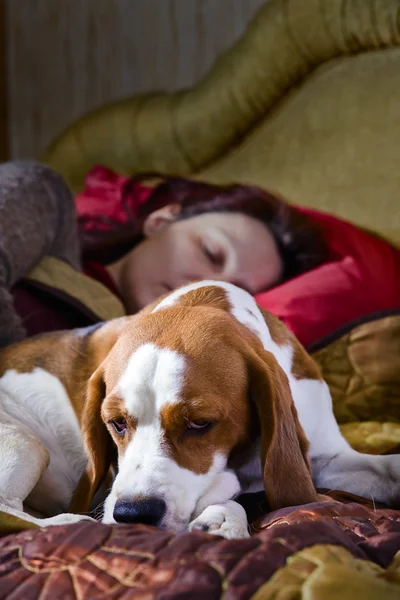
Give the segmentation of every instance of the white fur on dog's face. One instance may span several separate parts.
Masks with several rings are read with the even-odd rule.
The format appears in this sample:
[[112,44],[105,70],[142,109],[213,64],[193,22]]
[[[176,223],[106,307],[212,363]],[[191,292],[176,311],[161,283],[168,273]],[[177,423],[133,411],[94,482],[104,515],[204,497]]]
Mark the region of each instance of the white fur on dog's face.
[[[187,409],[188,419],[192,419],[194,414],[190,407],[184,407],[185,372],[188,368],[187,359],[174,350],[158,347],[151,343],[144,343],[132,354],[123,373],[116,386],[108,408],[106,398],[102,411],[103,419],[113,435],[119,451],[119,469],[110,494],[106,500],[103,522],[108,523],[114,522],[113,511],[117,500],[132,500],[150,497],[163,499],[166,504],[166,513],[160,526],[177,532],[185,529],[200,506],[207,505],[207,496],[214,502],[225,502],[239,492],[239,484],[236,477],[226,469],[227,453],[216,445],[208,443],[206,434],[184,440],[185,418],[184,414]],[[166,430],[165,416],[175,407],[181,416],[182,438]],[[109,425],[115,414],[115,397],[119,398],[120,406],[117,411],[126,419],[128,427],[122,439]],[[199,471],[199,466],[193,463],[193,468],[188,468],[186,460],[179,460],[180,454],[190,452],[190,443],[197,453],[201,453],[207,466]],[[214,418],[215,410],[210,415],[199,413],[201,419]],[[181,418],[174,416],[170,422]]]

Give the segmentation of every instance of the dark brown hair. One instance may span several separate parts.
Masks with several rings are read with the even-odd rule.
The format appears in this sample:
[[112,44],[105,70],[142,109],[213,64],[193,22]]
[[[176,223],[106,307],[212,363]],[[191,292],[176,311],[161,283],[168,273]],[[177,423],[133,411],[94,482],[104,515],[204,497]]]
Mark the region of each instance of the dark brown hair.
[[146,202],[139,207],[136,214],[131,214],[129,203],[135,184],[155,177],[160,178],[158,174],[149,173],[129,179],[125,186],[122,201],[128,216],[128,223],[109,222],[110,229],[106,232],[91,231],[83,236],[83,254],[85,258],[109,263],[121,257],[144,239],[143,226],[146,219],[152,212],[170,204],[179,204],[180,210],[177,219],[187,219],[204,213],[217,212],[241,213],[257,219],[266,225],[274,237],[284,264],[284,279],[288,279],[311,269],[323,262],[327,254],[326,246],[321,231],[307,216],[280,198],[258,187],[238,184],[220,186],[180,177],[166,177],[156,186]]

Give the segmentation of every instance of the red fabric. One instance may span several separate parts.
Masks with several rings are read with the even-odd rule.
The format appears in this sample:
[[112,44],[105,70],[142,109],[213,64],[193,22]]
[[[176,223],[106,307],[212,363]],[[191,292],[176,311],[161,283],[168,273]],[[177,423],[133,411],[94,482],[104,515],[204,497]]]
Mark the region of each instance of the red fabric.
[[[323,265],[272,289],[257,295],[256,300],[264,307],[280,317],[304,345],[308,345],[331,333],[352,320],[379,311],[400,307],[400,252],[388,243],[362,231],[348,222],[315,210],[298,208],[321,227],[330,250],[329,261]],[[151,193],[151,189],[138,182],[133,185],[130,194],[126,195],[124,201],[122,192],[128,179],[102,167],[96,167],[87,175],[85,191],[76,198],[77,209],[81,224],[86,229],[101,227],[107,230],[107,217],[125,223],[134,217],[139,206],[145,202]]]
[[87,175],[85,179],[85,188],[75,199],[78,218],[81,230],[88,231],[94,229],[106,230],[110,228],[110,220],[125,224],[136,215],[140,205],[144,204],[151,194],[152,188],[143,185],[139,182],[133,184],[130,194],[123,198],[123,190],[129,178],[102,166],[95,166]]
[[309,209],[298,208],[321,227],[330,250],[330,261],[277,287],[257,295],[256,299],[259,304],[282,319],[305,346],[315,342],[351,321],[375,312],[400,307],[400,251],[384,241],[361,230],[349,223],[325,213]]

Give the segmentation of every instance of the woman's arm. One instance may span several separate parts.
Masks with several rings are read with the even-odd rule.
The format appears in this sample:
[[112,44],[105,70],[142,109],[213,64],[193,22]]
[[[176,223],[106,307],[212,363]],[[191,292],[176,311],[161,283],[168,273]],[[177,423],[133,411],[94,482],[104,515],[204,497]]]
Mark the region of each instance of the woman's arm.
[[80,269],[80,254],[73,196],[61,177],[48,167],[34,162],[11,162],[0,165],[0,347],[19,340],[25,336],[23,326],[14,309],[12,296],[10,292],[13,285],[33,268],[47,254],[66,261],[76,269]]

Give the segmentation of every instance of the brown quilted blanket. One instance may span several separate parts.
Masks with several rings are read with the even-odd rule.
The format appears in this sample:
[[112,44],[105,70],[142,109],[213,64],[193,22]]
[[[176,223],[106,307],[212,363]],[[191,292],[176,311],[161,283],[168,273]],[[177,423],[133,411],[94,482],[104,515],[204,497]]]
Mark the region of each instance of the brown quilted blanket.
[[250,539],[229,541],[199,532],[175,536],[148,526],[132,525],[107,525],[84,522],[74,525],[38,529],[7,536],[0,540],[0,598],[16,599],[67,600],[89,599],[192,600],[298,599],[327,600],[334,598],[394,600],[400,598],[400,511],[370,508],[357,503],[339,503],[332,501],[276,511],[261,518],[255,525],[257,532]]
[[[73,525],[21,531],[27,524],[0,513],[0,531],[4,536],[0,541],[0,599],[15,600],[57,600],[110,599],[171,600],[175,599],[272,600],[400,600],[400,513],[339,492],[328,492],[333,501],[285,509],[266,514],[262,494],[242,499],[254,532],[249,540],[228,541],[198,531],[176,536],[147,526],[123,525],[110,526],[87,522]],[[334,401],[335,412],[343,432],[356,449],[373,453],[400,452],[400,314],[372,318],[368,323],[355,324],[312,350],[330,387]]]

